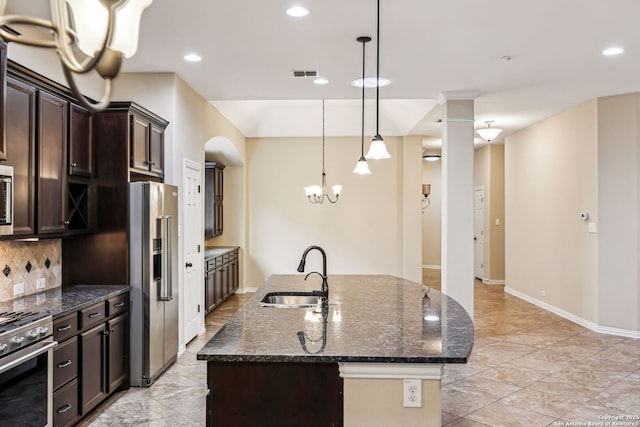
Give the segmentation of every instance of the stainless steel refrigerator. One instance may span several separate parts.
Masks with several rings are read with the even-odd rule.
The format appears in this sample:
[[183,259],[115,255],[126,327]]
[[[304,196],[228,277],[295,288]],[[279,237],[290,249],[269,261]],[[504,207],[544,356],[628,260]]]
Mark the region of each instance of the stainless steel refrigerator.
[[178,204],[178,190],[175,186],[152,182],[134,182],[129,185],[130,208],[129,217],[130,282],[131,288],[130,329],[130,386],[149,386],[176,360],[178,348]]

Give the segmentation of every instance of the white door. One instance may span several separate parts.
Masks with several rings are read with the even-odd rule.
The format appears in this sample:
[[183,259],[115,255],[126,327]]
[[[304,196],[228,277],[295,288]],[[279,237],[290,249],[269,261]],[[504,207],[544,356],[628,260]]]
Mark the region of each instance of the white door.
[[183,174],[183,223],[184,235],[183,240],[184,246],[183,250],[184,256],[184,295],[183,299],[184,323],[184,344],[188,342],[197,335],[204,325],[203,302],[204,283],[202,242],[203,237],[202,216],[202,211],[200,199],[201,175],[201,165],[185,159]]
[[484,191],[483,187],[475,187],[474,190],[474,276],[482,281],[484,274],[484,228]]

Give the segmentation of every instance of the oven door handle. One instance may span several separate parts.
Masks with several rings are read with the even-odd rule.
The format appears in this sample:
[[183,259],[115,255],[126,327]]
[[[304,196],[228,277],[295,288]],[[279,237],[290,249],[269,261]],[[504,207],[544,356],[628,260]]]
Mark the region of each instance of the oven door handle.
[[23,349],[25,350],[29,349],[30,351],[26,354],[21,354],[22,350],[13,355],[7,356],[4,360],[0,359],[0,373],[7,371],[15,367],[52,349],[58,345],[58,341],[41,341],[32,347],[38,347],[34,350],[31,350],[31,348]]

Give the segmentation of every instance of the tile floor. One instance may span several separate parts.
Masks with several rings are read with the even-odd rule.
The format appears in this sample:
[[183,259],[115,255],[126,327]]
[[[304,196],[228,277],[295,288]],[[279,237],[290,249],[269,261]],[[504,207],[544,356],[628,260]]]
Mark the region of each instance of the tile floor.
[[[475,281],[475,315],[476,339],[469,363],[460,365],[447,365],[442,385],[442,425],[450,427],[500,426],[619,425],[640,427],[640,340],[598,334],[503,292],[503,286],[490,286]],[[196,360],[195,355],[202,346],[252,294],[240,294],[232,297],[206,318],[206,333],[194,339],[175,364],[150,389],[131,389],[113,396],[80,425],[85,426],[203,426],[205,422],[206,373],[204,363]],[[437,289],[441,286],[439,271],[423,270],[423,282]]]

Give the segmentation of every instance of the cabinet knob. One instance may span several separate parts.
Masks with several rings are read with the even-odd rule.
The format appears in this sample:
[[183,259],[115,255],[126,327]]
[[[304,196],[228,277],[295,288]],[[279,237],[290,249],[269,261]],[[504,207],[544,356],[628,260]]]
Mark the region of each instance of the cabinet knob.
[[154,162],[148,162],[148,165],[153,166],[157,163]]
[[77,162],[72,162],[71,164],[71,168],[72,167],[74,168],[78,166]]
[[70,220],[64,220],[63,223],[64,225],[68,225],[70,224]]

